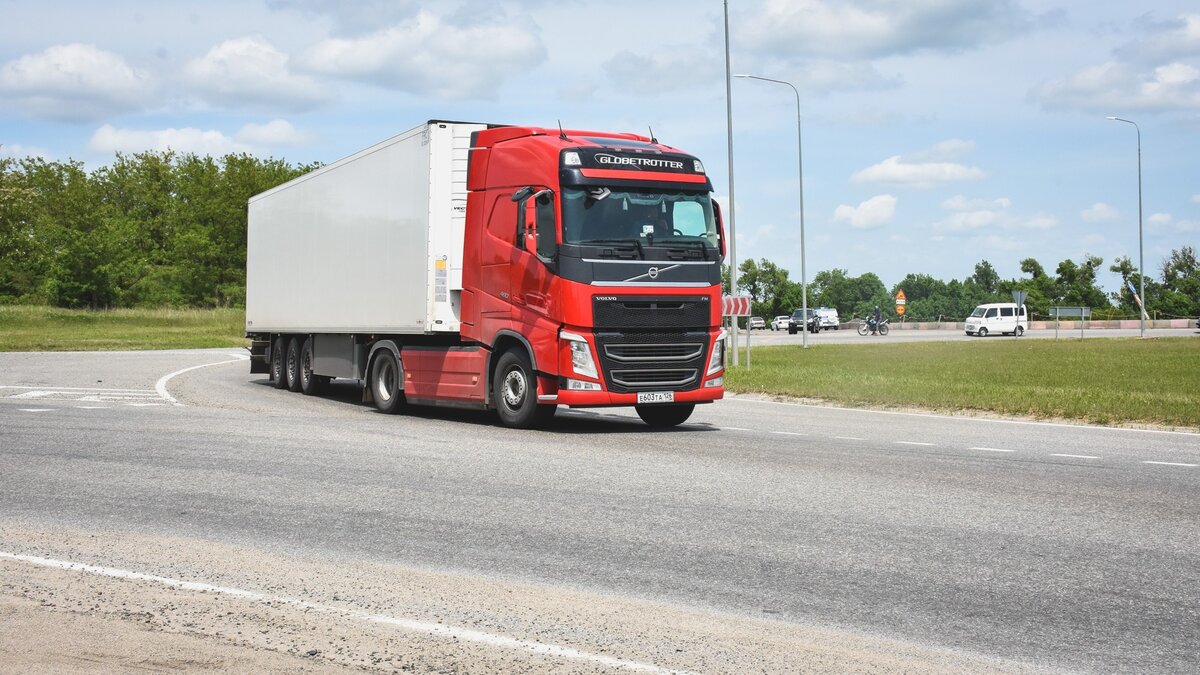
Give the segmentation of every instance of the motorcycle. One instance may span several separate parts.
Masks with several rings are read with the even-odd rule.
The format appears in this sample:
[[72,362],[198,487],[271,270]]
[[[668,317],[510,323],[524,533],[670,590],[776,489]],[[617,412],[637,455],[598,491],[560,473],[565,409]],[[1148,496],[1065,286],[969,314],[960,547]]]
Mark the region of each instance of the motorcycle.
[[871,334],[887,335],[889,330],[888,322],[889,318],[884,318],[877,325],[873,317],[869,317],[859,323],[858,330],[859,335],[864,336]]

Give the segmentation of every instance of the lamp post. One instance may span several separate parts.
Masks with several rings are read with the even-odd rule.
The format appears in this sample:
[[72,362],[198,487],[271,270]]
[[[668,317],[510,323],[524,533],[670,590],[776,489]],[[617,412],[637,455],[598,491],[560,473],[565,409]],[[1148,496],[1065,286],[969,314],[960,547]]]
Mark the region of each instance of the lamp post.
[[1109,116],[1105,119],[1128,123],[1134,126],[1137,134],[1139,220],[1139,309],[1140,337],[1145,338],[1145,326],[1146,310],[1144,286],[1144,261],[1143,232],[1142,179],[1140,134],[1140,128],[1134,121],[1114,116]]
[[[727,232],[730,270],[730,296],[737,296],[737,267],[735,223],[734,160],[732,106],[731,91],[728,4],[728,0],[724,0],[725,77],[727,110],[727,151],[729,186],[728,222]],[[732,365],[737,367],[739,346],[738,333],[738,317],[734,316],[731,322],[731,331],[733,344]]]
[[800,213],[800,242],[802,297],[802,347],[807,350],[808,340],[807,287],[805,261],[804,208],[803,185],[801,112],[799,92],[796,87],[789,82],[747,74],[738,74],[734,77],[752,79],[785,85],[791,88],[795,95],[796,103],[798,153],[798,170]]

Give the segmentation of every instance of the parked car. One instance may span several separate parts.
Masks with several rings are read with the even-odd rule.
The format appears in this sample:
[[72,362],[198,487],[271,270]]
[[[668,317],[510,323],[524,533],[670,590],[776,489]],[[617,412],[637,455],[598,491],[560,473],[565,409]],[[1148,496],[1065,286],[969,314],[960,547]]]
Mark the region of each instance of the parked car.
[[783,315],[779,316],[776,316],[772,321],[770,325],[771,330],[786,330],[788,327],[788,323],[790,319],[790,315]]
[[800,331],[802,324],[809,332],[818,333],[821,329],[821,325],[820,318],[817,314],[815,309],[811,308],[807,310],[807,320],[805,320],[803,310],[798,308],[789,319],[788,328],[789,334],[794,334]]
[[840,328],[840,320],[838,312],[836,308],[824,307],[819,307],[815,310],[820,319],[822,329],[832,329],[836,330]]
[[766,325],[765,320],[761,317],[755,317],[751,316],[748,321],[748,329],[752,330],[757,329],[765,329]]

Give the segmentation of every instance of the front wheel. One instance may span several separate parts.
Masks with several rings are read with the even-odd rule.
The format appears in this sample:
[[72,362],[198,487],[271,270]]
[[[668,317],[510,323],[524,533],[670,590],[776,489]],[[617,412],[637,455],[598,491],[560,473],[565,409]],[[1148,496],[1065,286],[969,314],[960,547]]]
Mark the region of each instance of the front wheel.
[[524,429],[533,428],[548,421],[554,415],[553,406],[538,406],[537,401],[537,385],[536,376],[528,358],[522,350],[509,350],[499,357],[493,377],[493,399],[500,422],[505,426]]
[[647,425],[656,428],[667,428],[677,426],[685,422],[696,408],[694,403],[688,404],[660,405],[649,405],[635,406],[636,412]]
[[882,337],[882,335],[887,335],[889,331],[888,324],[884,323],[879,325],[879,333]]
[[858,325],[857,331],[860,336],[866,336],[869,331],[868,325],[864,322]]
[[982,338],[982,337],[986,337],[988,334],[988,330],[982,327],[977,331],[977,335]]

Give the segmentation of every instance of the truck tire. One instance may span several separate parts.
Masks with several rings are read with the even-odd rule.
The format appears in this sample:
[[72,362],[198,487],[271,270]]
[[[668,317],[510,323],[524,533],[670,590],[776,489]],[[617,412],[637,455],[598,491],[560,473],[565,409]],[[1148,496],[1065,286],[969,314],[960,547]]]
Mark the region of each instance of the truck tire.
[[331,379],[327,376],[316,375],[312,372],[313,362],[313,337],[306,337],[303,342],[300,359],[300,391],[306,395],[315,395],[321,392]]
[[376,408],[381,412],[387,414],[395,414],[402,411],[406,406],[406,400],[402,386],[400,364],[395,354],[389,349],[384,348],[379,350],[372,362],[367,386],[371,387],[371,394]]
[[647,425],[656,428],[667,428],[676,426],[685,422],[694,410],[695,404],[687,404],[661,405],[651,405],[635,406],[636,412]]
[[301,387],[300,378],[300,348],[301,350],[300,338],[293,337],[288,340],[287,345],[285,368],[286,382],[287,389],[293,392],[299,392]]
[[510,349],[499,357],[492,380],[493,398],[499,420],[505,426],[524,429],[533,428],[547,422],[553,415],[555,406],[538,406],[537,401],[537,380],[528,357],[522,349]]
[[288,340],[283,336],[278,336],[273,340],[270,368],[270,378],[273,386],[277,389],[283,389],[287,387],[286,370],[286,355]]

